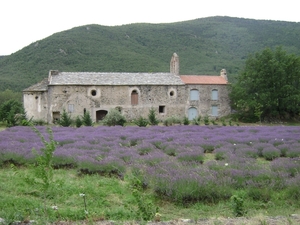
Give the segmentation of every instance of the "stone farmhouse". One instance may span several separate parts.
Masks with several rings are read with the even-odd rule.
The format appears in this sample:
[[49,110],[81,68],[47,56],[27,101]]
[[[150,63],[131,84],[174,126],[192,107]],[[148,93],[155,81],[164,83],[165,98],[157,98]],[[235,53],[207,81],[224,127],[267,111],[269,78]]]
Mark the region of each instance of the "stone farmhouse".
[[31,86],[23,91],[23,99],[24,107],[28,117],[37,120],[43,120],[49,123],[54,122],[59,119],[64,109],[71,114],[72,118],[84,115],[85,111],[89,111],[93,120],[96,121],[102,120],[109,111],[115,108],[119,109],[126,119],[131,120],[135,119],[141,116],[147,118],[150,109],[154,108],[156,111],[157,118],[163,120],[169,117],[173,116],[182,118],[186,116],[191,120],[199,116],[220,117],[230,114],[230,108],[227,84],[228,84],[226,70],[221,70],[220,75],[214,76],[192,75],[179,75],[179,57],[175,52],[170,60],[170,73],[136,73],[92,72],[61,72],[54,70],[50,70],[48,77],[39,83]]

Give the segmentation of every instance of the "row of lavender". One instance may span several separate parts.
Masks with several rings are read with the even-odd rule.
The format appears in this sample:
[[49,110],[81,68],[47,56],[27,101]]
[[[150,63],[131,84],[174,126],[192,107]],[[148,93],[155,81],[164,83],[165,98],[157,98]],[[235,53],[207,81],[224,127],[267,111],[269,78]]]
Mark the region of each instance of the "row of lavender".
[[[300,127],[271,126],[243,127],[195,126],[178,126],[166,127],[162,126],[142,127],[109,127],[101,126],[96,128],[92,127],[73,128],[53,127],[54,138],[58,145],[55,154],[54,163],[56,167],[66,166],[78,168],[81,172],[125,175],[129,168],[136,173],[145,184],[151,186],[160,195],[176,201],[185,202],[201,200],[211,202],[229,198],[234,190],[241,189],[251,190],[252,198],[271,198],[273,192],[285,191],[285,197],[300,198],[298,187],[300,183]],[[13,162],[22,164],[34,161],[32,149],[40,150],[43,146],[40,139],[29,127],[13,127],[1,132],[0,141],[0,163]],[[38,127],[42,134],[47,138],[46,127]],[[263,157],[269,161],[263,160]]]

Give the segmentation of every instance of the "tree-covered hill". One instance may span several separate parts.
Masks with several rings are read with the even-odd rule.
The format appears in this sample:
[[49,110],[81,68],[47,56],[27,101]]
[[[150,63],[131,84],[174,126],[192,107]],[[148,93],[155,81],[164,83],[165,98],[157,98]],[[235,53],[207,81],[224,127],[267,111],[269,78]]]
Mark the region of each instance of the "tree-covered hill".
[[48,76],[48,72],[53,69],[64,71],[123,72],[168,72],[171,56],[175,52],[180,56],[180,74],[218,74],[222,68],[226,68],[231,82],[244,65],[245,60],[249,53],[260,51],[266,47],[274,47],[280,45],[288,52],[298,54],[300,49],[300,23],[258,20],[224,17],[209,17],[183,22],[160,24],[149,24],[141,23],[116,26],[87,25],[54,34],[42,40],[33,43],[9,56],[0,57],[0,91],[7,89],[20,91]]

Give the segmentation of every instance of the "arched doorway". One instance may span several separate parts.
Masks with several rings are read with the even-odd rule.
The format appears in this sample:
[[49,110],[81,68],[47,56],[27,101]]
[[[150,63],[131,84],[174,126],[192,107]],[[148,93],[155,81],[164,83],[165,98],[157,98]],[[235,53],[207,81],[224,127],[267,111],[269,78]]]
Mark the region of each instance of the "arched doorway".
[[194,107],[192,107],[188,109],[188,119],[191,120],[192,120],[198,117],[198,112],[196,108]]
[[100,110],[96,111],[96,122],[100,121],[98,120],[103,120],[103,118],[107,115],[108,111],[106,110]]

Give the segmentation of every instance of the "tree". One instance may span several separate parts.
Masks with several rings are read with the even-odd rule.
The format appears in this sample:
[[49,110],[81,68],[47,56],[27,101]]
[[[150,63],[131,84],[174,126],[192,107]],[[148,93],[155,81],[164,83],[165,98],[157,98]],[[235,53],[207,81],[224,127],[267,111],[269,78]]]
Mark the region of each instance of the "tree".
[[148,117],[149,123],[149,124],[154,125],[158,125],[159,122],[157,118],[156,117],[156,112],[154,108],[151,108],[149,111]]
[[27,122],[25,111],[23,106],[21,102],[14,100],[9,100],[0,105],[0,121],[6,122],[7,126],[12,127],[10,126],[22,125],[23,119],[24,121],[26,120]]
[[14,92],[11,90],[7,89],[4,91],[0,92],[0,105],[1,105],[5,102],[9,100],[13,100],[17,101],[21,103],[22,97],[22,93],[20,92]]
[[64,127],[68,127],[71,126],[72,122],[71,115],[67,113],[65,109],[63,109],[63,112],[61,117],[58,123],[60,123],[58,124]]
[[278,47],[274,50],[267,48],[260,52],[249,56],[246,61],[244,69],[238,79],[237,83],[233,84],[230,96],[232,104],[232,108],[237,110],[241,120],[256,121],[263,119],[281,119],[284,117],[294,117],[300,114],[300,58],[293,54],[288,54],[280,47]]
[[89,111],[86,111],[83,116],[82,118],[82,122],[84,126],[92,126],[93,124],[93,122],[90,114]]

